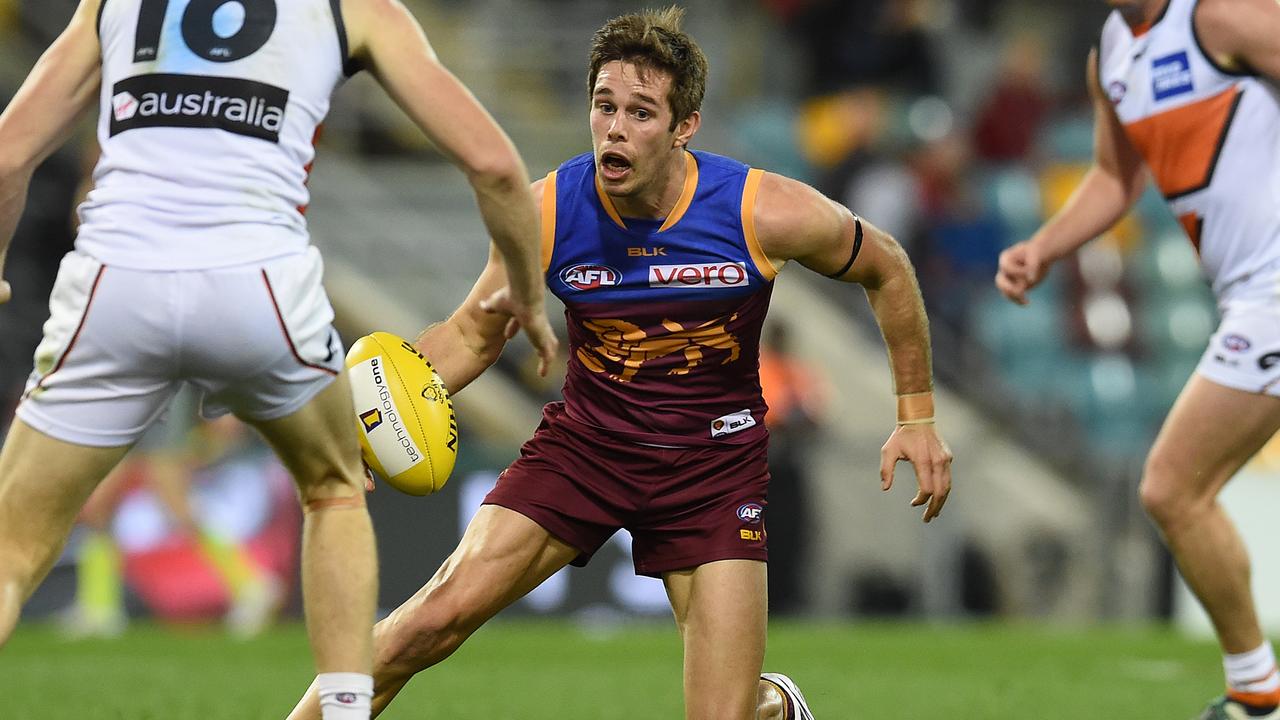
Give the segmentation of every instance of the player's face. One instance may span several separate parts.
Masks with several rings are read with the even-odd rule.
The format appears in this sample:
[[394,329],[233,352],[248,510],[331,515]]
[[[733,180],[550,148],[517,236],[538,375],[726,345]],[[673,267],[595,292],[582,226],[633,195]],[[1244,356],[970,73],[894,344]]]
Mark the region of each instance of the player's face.
[[667,100],[672,81],[668,73],[657,70],[639,71],[634,64],[615,61],[606,64],[599,70],[593,91],[590,118],[597,175],[608,194],[617,197],[633,196],[661,184],[662,175],[669,166],[672,153],[685,143],[678,136],[682,126],[672,130],[672,112]]

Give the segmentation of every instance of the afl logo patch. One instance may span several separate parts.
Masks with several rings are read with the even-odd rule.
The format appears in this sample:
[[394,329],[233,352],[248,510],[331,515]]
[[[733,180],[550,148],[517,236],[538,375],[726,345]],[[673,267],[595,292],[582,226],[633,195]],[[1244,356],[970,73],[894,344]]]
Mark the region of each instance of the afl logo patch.
[[761,505],[754,503],[747,503],[740,506],[736,512],[738,518],[742,521],[749,524],[759,524],[762,518],[763,508]]
[[1119,104],[1123,99],[1127,92],[1127,86],[1123,81],[1112,81],[1108,86],[1108,94],[1109,98],[1113,104]]
[[1251,348],[1251,342],[1246,338],[1237,334],[1229,334],[1223,338],[1222,343],[1227,350],[1234,352],[1244,352]]
[[560,274],[560,278],[565,285],[573,289],[583,291],[619,285],[622,275],[616,270],[605,265],[589,264],[579,264],[565,269]]

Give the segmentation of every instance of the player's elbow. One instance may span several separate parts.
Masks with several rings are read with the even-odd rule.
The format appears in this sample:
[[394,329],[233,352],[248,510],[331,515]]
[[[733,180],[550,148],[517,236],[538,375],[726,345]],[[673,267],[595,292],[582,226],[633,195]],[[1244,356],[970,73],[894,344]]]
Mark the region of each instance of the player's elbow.
[[464,170],[473,186],[480,192],[502,194],[514,192],[527,187],[528,183],[527,173],[523,164],[513,147],[506,143],[501,144],[463,159]]

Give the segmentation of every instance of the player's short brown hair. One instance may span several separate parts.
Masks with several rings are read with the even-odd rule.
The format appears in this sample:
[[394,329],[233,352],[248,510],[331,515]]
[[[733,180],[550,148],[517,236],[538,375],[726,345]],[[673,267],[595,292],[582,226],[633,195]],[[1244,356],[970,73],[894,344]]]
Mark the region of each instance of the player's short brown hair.
[[685,10],[675,5],[659,10],[649,10],[617,17],[609,21],[594,34],[590,54],[588,92],[593,93],[599,71],[608,62],[619,61],[634,64],[640,71],[657,70],[665,72],[673,78],[667,99],[674,115],[670,129],[699,110],[705,93],[708,64],[705,56],[693,38],[680,29]]

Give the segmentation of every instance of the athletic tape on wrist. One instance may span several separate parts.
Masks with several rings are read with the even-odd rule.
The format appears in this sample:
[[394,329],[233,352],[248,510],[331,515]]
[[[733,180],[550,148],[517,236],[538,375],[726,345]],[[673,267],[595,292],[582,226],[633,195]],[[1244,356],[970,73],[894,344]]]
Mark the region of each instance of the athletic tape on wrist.
[[897,421],[899,425],[930,423],[934,421],[934,400],[932,391],[902,394],[897,396]]

